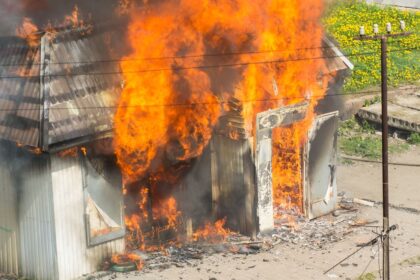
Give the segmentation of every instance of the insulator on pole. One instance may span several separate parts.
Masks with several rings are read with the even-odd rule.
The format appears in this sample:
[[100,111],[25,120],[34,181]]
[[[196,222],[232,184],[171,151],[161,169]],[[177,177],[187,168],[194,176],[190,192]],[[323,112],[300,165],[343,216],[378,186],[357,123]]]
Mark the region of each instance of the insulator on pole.
[[387,23],[386,25],[386,29],[387,33],[391,33],[392,31],[392,27],[391,23]]
[[359,32],[360,36],[364,36],[366,33],[365,34],[365,30],[364,26],[360,26],[360,28]]
[[378,24],[374,24],[373,26],[373,30],[374,34],[378,34],[379,32],[379,28]]

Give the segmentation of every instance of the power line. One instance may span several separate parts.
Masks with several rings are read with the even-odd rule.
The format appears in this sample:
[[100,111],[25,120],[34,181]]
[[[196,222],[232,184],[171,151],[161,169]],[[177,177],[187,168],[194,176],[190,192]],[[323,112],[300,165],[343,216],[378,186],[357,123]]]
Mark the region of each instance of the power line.
[[[363,279],[362,278],[365,274],[370,265],[376,257],[376,256],[379,252],[380,250],[378,249],[373,255],[368,263],[364,269],[359,277],[359,279]],[[373,245],[372,248],[373,250]]]
[[[117,63],[131,61],[142,61],[157,60],[180,59],[196,58],[207,57],[221,57],[226,56],[249,55],[257,54],[274,53],[279,53],[291,51],[309,50],[324,49],[331,49],[331,47],[307,47],[305,48],[288,49],[276,50],[266,50],[258,51],[238,52],[216,53],[206,53],[193,55],[177,56],[148,57],[113,59],[100,60],[90,61],[74,61],[52,62],[48,64],[51,65],[74,64],[78,64],[113,63]],[[43,64],[39,63],[25,64],[23,63],[13,63],[9,64],[0,64],[0,67],[9,67],[24,66],[28,65],[33,66],[39,66]]]
[[[369,163],[373,163],[382,164],[382,161],[372,160],[361,158],[354,157],[348,156],[341,156],[342,158],[354,161],[365,162]],[[420,163],[410,163],[392,162],[387,163],[390,165],[397,166],[416,167],[420,167]]]
[[[235,63],[224,64],[206,65],[202,65],[187,67],[176,67],[164,68],[150,69],[131,71],[127,71],[123,72],[121,71],[99,72],[79,73],[57,74],[53,74],[45,75],[45,77],[57,77],[80,76],[110,75],[131,74],[146,73],[150,72],[173,71],[179,71],[197,69],[208,69],[226,67],[233,67],[253,65],[257,65],[277,63],[283,63],[303,61],[310,60],[314,60],[334,58],[345,57],[351,57],[367,55],[377,54],[377,52],[366,52],[364,53],[360,53],[345,55],[326,56],[301,58],[282,60],[270,60],[249,62]],[[38,75],[32,76],[28,75],[26,76],[0,76],[0,79],[21,79],[30,78],[34,79],[41,77]],[[389,51],[390,52],[395,52],[412,50],[416,50],[420,49],[419,46],[415,48],[411,48],[401,49]]]
[[[54,107],[48,109],[51,110],[65,110],[74,109],[83,110],[106,109],[129,108],[157,107],[187,107],[203,105],[203,106],[228,104],[230,101],[222,101],[218,102],[211,102],[189,103],[182,103],[160,104],[146,104],[142,105],[120,106],[101,106],[79,107]],[[270,102],[288,100],[298,99],[302,99],[302,101],[311,101],[303,96],[289,96],[291,97],[273,98],[262,99],[244,100],[239,101],[242,103],[249,103]],[[325,95],[316,95],[310,96],[313,98],[329,98],[339,96],[357,95],[374,93],[378,93],[381,91],[375,91],[365,91],[349,94],[345,93]],[[0,109],[0,111],[40,111],[40,108],[17,108],[15,109]],[[420,87],[411,87],[409,88],[401,89],[401,91],[404,91],[420,89]]]
[[[332,49],[328,46],[325,47],[319,46],[315,47],[308,47],[292,49],[272,50],[251,51],[243,52],[212,53],[206,53],[193,55],[177,56],[148,57],[131,58],[111,59],[100,60],[84,61],[70,61],[54,62],[50,62],[49,65],[57,65],[78,64],[76,65],[85,64],[89,64],[112,63],[117,63],[131,61],[142,61],[157,60],[180,59],[196,58],[205,57],[221,57],[225,56],[248,55],[258,54],[273,53],[279,53],[291,51],[309,50],[324,49]],[[11,63],[9,64],[0,64],[0,67],[35,66],[39,66],[43,63]],[[400,43],[400,40],[396,41]]]

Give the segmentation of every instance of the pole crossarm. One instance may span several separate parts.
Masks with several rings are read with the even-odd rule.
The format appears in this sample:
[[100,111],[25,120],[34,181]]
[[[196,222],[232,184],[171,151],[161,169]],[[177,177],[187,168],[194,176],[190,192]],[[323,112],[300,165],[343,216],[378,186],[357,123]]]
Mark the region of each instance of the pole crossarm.
[[386,38],[391,38],[406,37],[413,34],[413,32],[403,32],[401,33],[393,33],[379,34],[370,36],[366,35],[360,35],[353,38],[356,40],[366,41],[371,40],[380,40],[385,37]]

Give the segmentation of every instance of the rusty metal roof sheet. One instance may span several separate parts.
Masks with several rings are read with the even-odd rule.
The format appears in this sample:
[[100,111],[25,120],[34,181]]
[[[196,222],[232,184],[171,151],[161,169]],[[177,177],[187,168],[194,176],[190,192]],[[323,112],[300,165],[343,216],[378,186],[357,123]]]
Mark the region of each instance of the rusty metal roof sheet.
[[18,38],[7,37],[5,38],[0,38],[0,137],[8,140],[27,145],[34,146],[38,146],[39,134],[40,98],[40,88],[39,77],[35,77],[39,72],[39,46],[29,46],[25,40]]
[[[65,30],[52,35],[47,33],[49,40],[39,39],[39,45],[30,47],[25,40],[17,38],[0,38],[0,138],[26,145],[36,147],[49,146],[71,141],[85,137],[89,137],[112,130],[114,113],[121,86],[121,78],[119,74],[107,75],[98,73],[120,73],[119,64],[115,62],[103,62],[111,57],[107,47],[111,31],[79,29],[79,30]],[[40,77],[42,73],[46,78],[43,85]],[[44,97],[49,110],[44,110]],[[42,136],[43,126],[48,127]],[[47,65],[49,72],[43,72]],[[48,47],[41,45],[47,41]]]
[[[56,33],[39,35],[39,44],[30,46],[26,40],[14,37],[0,38],[0,139],[4,139],[33,147],[44,147],[44,151],[53,145],[77,143],[90,140],[94,136],[111,131],[113,126],[113,118],[121,86],[122,79],[118,61],[110,61],[112,47],[110,41],[116,37],[115,31],[104,29],[79,28],[81,29],[63,30]],[[324,44],[328,47],[325,53],[329,72],[333,72],[352,67],[331,41],[326,40]],[[245,137],[241,117],[233,114],[225,122],[235,128],[234,134],[240,138]]]
[[323,42],[323,48],[324,46],[323,52],[325,59],[327,67],[329,73],[337,73],[335,72],[342,70],[349,69],[353,70],[354,66],[350,61],[340,50],[334,43],[333,41],[326,37],[324,37]]
[[48,141],[50,145],[77,138],[96,134],[112,130],[113,124],[113,117],[121,88],[121,75],[117,74],[108,75],[99,73],[120,73],[118,62],[104,62],[112,56],[106,46],[110,33],[102,30],[90,32],[72,30],[74,31],[63,32],[55,36],[52,42],[50,58],[50,74],[51,74],[49,99],[50,103]]

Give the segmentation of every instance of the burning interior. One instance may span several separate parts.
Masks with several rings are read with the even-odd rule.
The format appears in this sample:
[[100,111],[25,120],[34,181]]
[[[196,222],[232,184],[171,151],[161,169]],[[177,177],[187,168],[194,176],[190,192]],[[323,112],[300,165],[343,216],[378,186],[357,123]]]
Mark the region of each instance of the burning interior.
[[[190,242],[221,242],[233,231],[251,236],[270,231],[277,222],[300,214],[312,219],[334,209],[336,196],[335,163],[337,113],[318,115],[317,102],[335,91],[342,75],[351,65],[324,34],[318,22],[322,12],[322,1],[268,1],[247,1],[222,3],[182,1],[166,1],[137,7],[128,4],[118,11],[130,21],[121,27],[82,24],[73,13],[70,27],[39,31],[26,21],[26,38],[10,37],[0,39],[1,74],[11,79],[1,79],[0,136],[4,141],[2,155],[11,165],[2,164],[0,173],[5,183],[0,191],[5,199],[0,223],[8,231],[0,231],[0,248],[9,259],[0,261],[0,269],[40,279],[70,279],[95,270],[103,258],[113,256],[115,262],[124,255],[141,267],[142,261],[126,252],[133,250],[149,251]],[[41,252],[42,258],[34,257],[35,252]],[[120,42],[127,42],[122,51]]]

